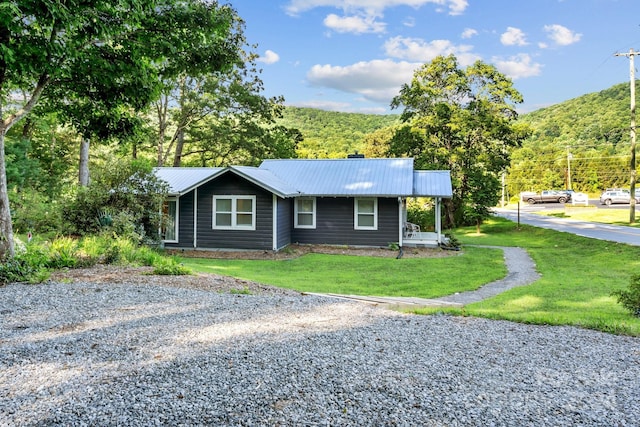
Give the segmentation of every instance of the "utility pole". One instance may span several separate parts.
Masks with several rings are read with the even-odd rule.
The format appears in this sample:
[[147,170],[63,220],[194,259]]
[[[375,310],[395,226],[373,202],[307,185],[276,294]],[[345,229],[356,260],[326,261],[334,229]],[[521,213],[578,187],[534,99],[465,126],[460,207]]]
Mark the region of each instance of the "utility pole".
[[571,165],[572,155],[570,151],[570,148],[571,147],[567,146],[567,180],[566,189],[571,190],[572,190],[571,171]]
[[635,195],[636,173],[636,155],[635,108],[635,77],[634,56],[640,54],[640,52],[636,52],[631,48],[628,53],[616,53],[615,56],[627,56],[630,60],[630,94],[631,98],[630,105],[631,115],[630,136],[631,140],[630,181],[630,224],[635,223],[635,210],[636,202]]

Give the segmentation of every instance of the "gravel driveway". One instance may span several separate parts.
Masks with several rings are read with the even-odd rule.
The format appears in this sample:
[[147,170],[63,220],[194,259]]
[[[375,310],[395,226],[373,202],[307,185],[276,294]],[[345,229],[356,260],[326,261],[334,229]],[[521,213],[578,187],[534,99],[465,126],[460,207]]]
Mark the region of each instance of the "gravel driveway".
[[11,285],[0,288],[0,426],[90,425],[95,426],[212,425],[283,426],[348,425],[503,426],[638,426],[640,418],[640,340],[569,327],[536,326],[464,317],[406,315],[354,302],[285,293],[246,295],[168,286],[77,282],[39,285]]

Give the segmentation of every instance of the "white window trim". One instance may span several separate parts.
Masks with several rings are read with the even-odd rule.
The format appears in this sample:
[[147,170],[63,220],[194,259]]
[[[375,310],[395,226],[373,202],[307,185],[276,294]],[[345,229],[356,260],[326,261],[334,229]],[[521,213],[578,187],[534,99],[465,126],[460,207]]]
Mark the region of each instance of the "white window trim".
[[[242,195],[214,195],[212,202],[212,228],[220,230],[241,230],[254,231],[256,228],[256,196]],[[224,225],[219,227],[216,223],[216,201],[219,199],[232,199],[231,208],[231,226]],[[251,225],[237,225],[237,200],[252,200]]]
[[[354,229],[359,230],[378,230],[378,198],[354,198]],[[374,213],[373,211],[374,222],[373,226],[358,226],[359,206],[359,201],[363,200],[362,201],[366,200],[370,201],[371,199],[374,203]]]
[[[302,197],[295,199],[294,208],[294,227],[304,229],[316,229],[316,214],[317,210],[316,205],[316,197]],[[300,213],[298,210],[298,200],[311,200],[313,203],[312,212],[303,212],[303,214],[311,214],[312,218],[312,225],[300,225],[298,222],[298,214]]]
[[[176,213],[175,218],[174,229],[175,239],[162,239],[162,242],[171,243],[179,243],[179,198],[175,197],[168,197],[165,202],[170,202],[175,201],[176,205]],[[162,230],[160,230],[161,234]],[[162,215],[162,210],[161,213]]]

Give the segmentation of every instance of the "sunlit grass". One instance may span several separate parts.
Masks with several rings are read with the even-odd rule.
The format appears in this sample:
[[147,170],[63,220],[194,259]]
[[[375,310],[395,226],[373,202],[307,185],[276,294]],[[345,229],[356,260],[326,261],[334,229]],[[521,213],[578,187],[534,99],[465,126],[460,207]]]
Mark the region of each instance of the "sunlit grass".
[[555,216],[582,221],[603,223],[617,225],[623,225],[627,226],[640,227],[640,204],[636,208],[634,218],[634,223],[630,225],[630,208],[622,209],[603,206],[599,207],[595,206],[572,206],[568,205],[563,208],[542,210],[534,213],[544,215]]
[[[621,306],[610,293],[616,290],[628,288],[631,275],[640,272],[640,247],[597,240],[530,226],[517,224],[501,218],[494,218],[482,227],[482,235],[475,234],[475,228],[458,229],[456,236],[465,244],[485,244],[503,246],[516,246],[525,248],[533,258],[542,277],[531,285],[515,288],[490,299],[465,306],[464,309],[451,309],[446,312],[539,324],[572,325],[610,332],[640,336],[640,318],[633,316]],[[438,310],[425,309],[420,313],[431,313]]]
[[433,298],[464,291],[476,289],[484,284],[504,277],[506,273],[501,250],[471,247],[443,258],[405,258],[401,259],[372,257],[317,254],[308,254],[298,258],[287,260],[245,260],[199,259],[182,258],[181,262],[194,271],[225,275],[305,292],[330,293],[385,296],[410,296],[428,298]]

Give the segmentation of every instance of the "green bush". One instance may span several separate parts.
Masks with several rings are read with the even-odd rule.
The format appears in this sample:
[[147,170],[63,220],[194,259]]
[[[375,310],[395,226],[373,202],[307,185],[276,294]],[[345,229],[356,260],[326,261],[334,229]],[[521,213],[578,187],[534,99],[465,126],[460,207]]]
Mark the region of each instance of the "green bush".
[[154,266],[153,274],[160,275],[188,275],[192,274],[191,270],[178,262],[174,259],[165,257],[158,260]]
[[74,196],[65,205],[62,211],[66,226],[65,233],[75,235],[90,235],[104,233],[109,233],[140,242],[151,240],[156,240],[161,218],[159,207],[165,198],[168,186],[155,176],[150,165],[137,161],[117,160],[94,170],[93,178],[89,186],[79,188]]
[[425,231],[434,229],[435,225],[434,208],[428,203],[420,203],[424,200],[418,199],[420,200],[410,200],[407,204],[407,221],[419,225],[422,231]]
[[13,192],[10,193],[13,226],[16,233],[36,232],[39,234],[51,233],[55,234],[62,230],[62,210],[57,200],[51,199],[45,195],[34,190],[17,193]]
[[622,304],[623,307],[629,311],[634,315],[640,317],[640,275],[633,275],[630,280],[629,290],[622,290],[613,292],[612,295],[617,297],[618,303]]

